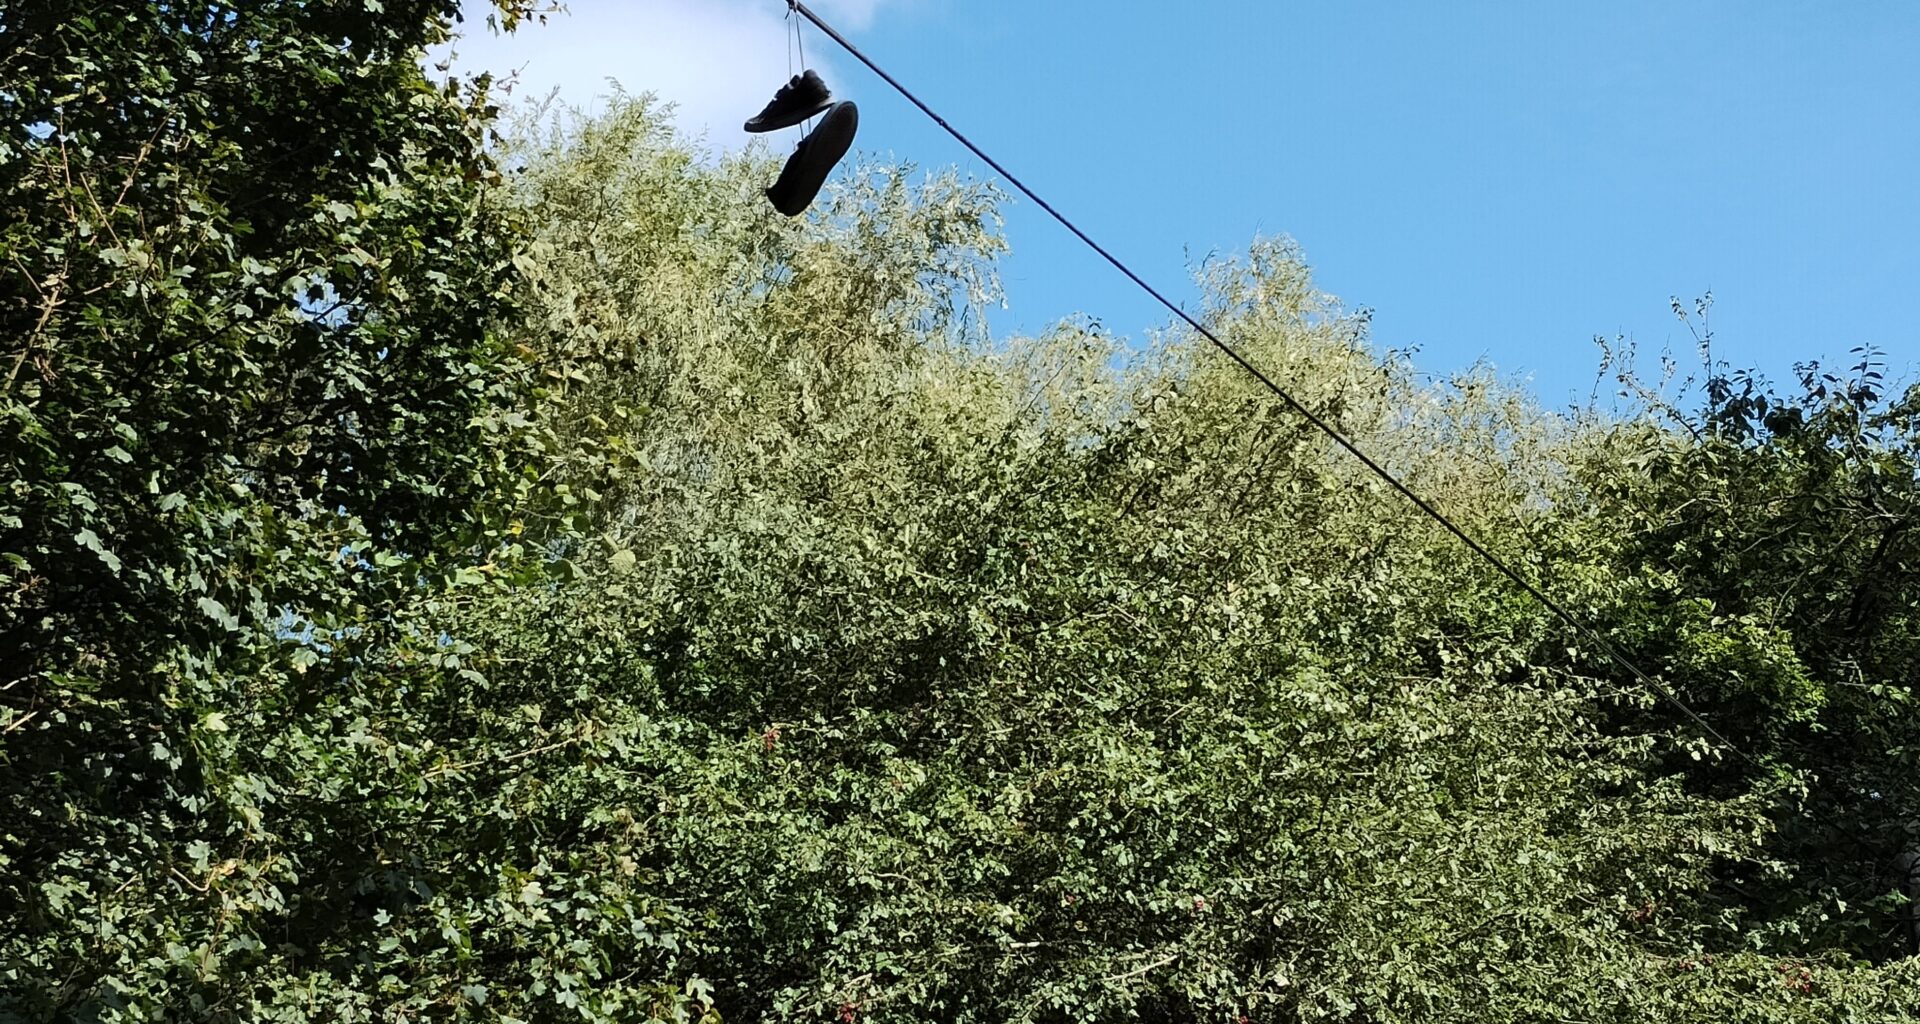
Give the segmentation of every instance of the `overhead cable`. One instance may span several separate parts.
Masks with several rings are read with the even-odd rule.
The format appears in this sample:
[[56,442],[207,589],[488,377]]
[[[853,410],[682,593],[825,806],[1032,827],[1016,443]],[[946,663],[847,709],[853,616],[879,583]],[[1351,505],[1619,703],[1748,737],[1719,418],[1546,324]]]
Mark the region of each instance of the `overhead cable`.
[[1128,279],[1200,335],[1294,411],[1518,587],[1650,691],[1658,695],[1734,756],[1763,772],[1769,769],[1757,758],[1745,752],[1687,704],[1668,686],[1641,669],[1601,634],[1581,620],[1396,476],[1320,415],[1315,413],[1192,315],[1164,295],[971,140],[799,0],[788,0],[789,9],[801,15],[885,82]]

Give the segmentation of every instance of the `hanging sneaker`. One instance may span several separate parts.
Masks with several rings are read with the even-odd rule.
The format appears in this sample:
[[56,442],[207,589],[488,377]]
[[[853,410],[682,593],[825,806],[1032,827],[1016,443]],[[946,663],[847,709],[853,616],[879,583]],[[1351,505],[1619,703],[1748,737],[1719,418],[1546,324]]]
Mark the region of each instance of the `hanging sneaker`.
[[784,167],[776,183],[766,190],[766,195],[779,212],[790,217],[799,215],[812,203],[832,169],[849,149],[857,130],[858,114],[854,103],[848,101],[834,104],[814,131],[803,139]]
[[788,85],[782,87],[760,114],[745,123],[744,130],[751,133],[762,133],[796,125],[828,108],[832,104],[831,93],[821,78],[813,70],[806,70],[803,74],[793,77]]

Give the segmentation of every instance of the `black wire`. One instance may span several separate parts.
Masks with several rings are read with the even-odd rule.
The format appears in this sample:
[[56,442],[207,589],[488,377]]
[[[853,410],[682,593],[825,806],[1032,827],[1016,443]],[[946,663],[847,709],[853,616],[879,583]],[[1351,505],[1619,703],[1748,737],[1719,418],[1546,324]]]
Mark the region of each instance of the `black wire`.
[[[1431,504],[1317,414],[1309,409],[1242,355],[1138,275],[932,109],[799,0],[787,0],[791,11],[798,12],[935,122],[940,127],[1130,280],[1225,354],[1282,401],[1498,571],[1648,689],[1673,706],[1731,754],[1764,773],[1771,769],[1761,761],[1743,750],[1688,705],[1673,690],[1638,667],[1602,635],[1579,619]],[[1809,814],[1869,847],[1874,845],[1848,827],[1807,809]]]
[[1598,633],[1586,626],[1400,480],[1184,310],[1162,294],[931,109],[798,0],[789,0],[790,5],[893,87],[940,126],[1129,279],[1224,353],[1303,418],[1346,450],[1379,477],[1545,607],[1597,645],[1625,669],[1665,697],[1707,733],[1740,756],[1760,766],[1666,688],[1616,652]]

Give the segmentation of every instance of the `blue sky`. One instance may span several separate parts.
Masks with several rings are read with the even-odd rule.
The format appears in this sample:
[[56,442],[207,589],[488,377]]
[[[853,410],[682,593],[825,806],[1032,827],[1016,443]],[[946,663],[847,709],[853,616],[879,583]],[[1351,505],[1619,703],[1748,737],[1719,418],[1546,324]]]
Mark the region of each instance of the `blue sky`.
[[[1177,4],[1012,0],[816,0],[814,8],[1070,217],[1178,299],[1193,299],[1188,259],[1242,249],[1257,234],[1293,236],[1303,247],[1323,289],[1373,311],[1377,345],[1418,348],[1421,367],[1442,374],[1481,359],[1532,378],[1542,398],[1559,405],[1592,390],[1599,335],[1630,335],[1650,354],[1667,345],[1691,359],[1692,342],[1668,306],[1712,289],[1718,356],[1783,376],[1797,359],[1844,363],[1853,345],[1877,344],[1900,374],[1920,372],[1920,324],[1905,306],[1920,265],[1920,5],[1909,0],[1547,3],[1433,2],[1266,3],[1190,0]],[[683,122],[722,149],[747,142],[737,127],[787,75],[782,0],[571,0],[568,21],[506,44],[474,40],[475,60],[513,61],[534,85],[585,102],[606,76],[683,104]],[[995,328],[1030,331],[1080,311],[1134,336],[1168,317],[1026,201],[1008,208],[1007,300]],[[860,149],[933,167],[956,164],[984,177],[990,173],[871,75],[810,30],[806,46],[838,92],[861,103]]]

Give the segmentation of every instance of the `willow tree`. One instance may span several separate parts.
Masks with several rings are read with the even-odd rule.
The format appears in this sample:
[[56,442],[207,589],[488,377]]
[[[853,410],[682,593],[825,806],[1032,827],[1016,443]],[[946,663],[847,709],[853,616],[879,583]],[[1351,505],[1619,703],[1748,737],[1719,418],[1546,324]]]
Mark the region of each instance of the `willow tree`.
[[[578,584],[471,608],[442,627],[476,646],[480,673],[527,708],[497,728],[570,749],[495,769],[488,784],[568,793],[592,856],[630,869],[684,921],[681,960],[727,1019],[1022,1020],[1432,1020],[1867,1019],[1913,1012],[1910,970],[1857,963],[1853,946],[1792,961],[1727,912],[1726,881],[1769,866],[1781,778],[1701,791],[1687,767],[1702,737],[1645,711],[1654,700],[1195,339],[1176,331],[1143,348],[1072,323],[1031,339],[997,340],[986,330],[997,236],[990,188],[871,162],[849,172],[812,221],[789,223],[754,201],[766,154],[701,160],[643,99],[520,138],[520,203],[537,236],[527,261],[535,309],[523,342],[552,363],[547,471],[572,502],[530,508],[516,521],[581,572]],[[1365,321],[1316,290],[1296,249],[1268,241],[1202,270],[1209,325],[1514,561],[1543,573],[1542,551],[1606,526],[1571,514],[1581,472],[1626,472],[1599,423],[1551,416],[1484,370],[1436,384],[1370,346]],[[1638,570],[1625,562],[1584,560],[1576,583],[1604,593]]]

